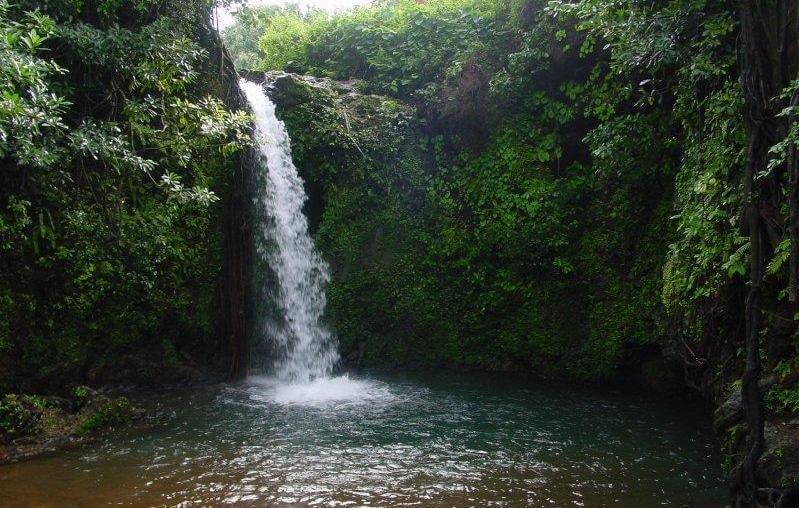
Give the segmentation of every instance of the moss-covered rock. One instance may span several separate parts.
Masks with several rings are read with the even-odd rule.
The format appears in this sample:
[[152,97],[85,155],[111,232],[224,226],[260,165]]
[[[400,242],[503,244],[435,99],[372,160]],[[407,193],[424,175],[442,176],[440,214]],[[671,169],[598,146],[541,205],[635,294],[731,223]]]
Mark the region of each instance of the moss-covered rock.
[[43,413],[46,409],[46,405],[43,399],[37,396],[9,394],[0,400],[0,443],[7,443],[22,437],[38,434],[41,430],[41,422]]
[[[361,93],[359,83],[279,73],[250,75],[246,78],[264,83],[290,135],[293,155],[308,196],[305,210],[319,247],[334,271],[328,294],[328,315],[340,339],[343,356],[372,364],[444,365],[526,371],[553,378],[606,379],[629,361],[630,351],[649,347],[656,357],[660,350],[651,323],[659,292],[657,263],[661,260],[666,234],[657,228],[637,239],[635,250],[642,253],[629,276],[609,271],[605,251],[597,252],[597,245],[614,245],[622,240],[622,234],[601,227],[581,240],[586,252],[569,262],[566,251],[577,219],[572,215],[584,182],[576,177],[575,191],[560,190],[540,160],[545,155],[528,147],[536,125],[495,134],[490,148],[463,150],[448,144],[439,127],[413,105],[384,96]],[[667,223],[669,206],[662,206],[638,222]],[[646,376],[668,391],[675,380],[666,379],[654,364]],[[601,289],[589,284],[602,281]]]
[[[432,298],[434,282],[420,268],[428,252],[424,240],[432,235],[432,211],[427,195],[431,171],[420,128],[421,122],[413,106],[388,97],[361,93],[359,81],[339,82],[326,79],[281,73],[258,76],[249,73],[247,79],[267,83],[267,90],[291,137],[293,159],[304,182],[308,198],[305,211],[318,246],[331,266],[333,275],[328,291],[328,316],[340,340],[343,356],[372,363],[404,363],[422,360],[458,362],[456,357],[437,347],[427,334],[435,323],[443,321]],[[428,354],[420,355],[419,350],[426,347]]]
[[134,414],[134,410],[126,397],[113,398],[101,397],[94,401],[81,411],[82,418],[80,423],[75,430],[75,434],[81,436],[94,431],[128,425],[132,421]]
[[0,463],[19,459],[58,449],[81,442],[104,430],[123,427],[141,419],[143,412],[133,407],[126,397],[109,397],[87,387],[80,386],[73,390],[70,398],[47,396],[8,394],[0,400]]

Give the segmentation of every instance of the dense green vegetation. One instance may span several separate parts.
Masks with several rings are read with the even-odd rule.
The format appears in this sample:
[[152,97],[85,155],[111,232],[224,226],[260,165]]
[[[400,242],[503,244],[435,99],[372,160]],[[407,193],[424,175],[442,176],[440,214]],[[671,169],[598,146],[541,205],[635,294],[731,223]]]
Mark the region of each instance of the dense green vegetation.
[[[268,70],[282,68],[344,80],[358,78],[363,92],[386,95],[416,106],[415,134],[375,139],[378,155],[366,154],[364,162],[342,160],[320,135],[341,126],[340,117],[303,112],[303,106],[286,111],[298,160],[324,197],[318,240],[332,259],[349,267],[337,270],[330,292],[332,318],[346,346],[365,340],[367,357],[377,361],[432,362],[533,370],[588,379],[607,378],[642,354],[672,346],[663,333],[672,323],[662,309],[661,294],[673,317],[686,320],[685,333],[702,333],[689,322],[694,300],[713,294],[741,265],[722,267],[745,241],[727,221],[719,231],[715,208],[741,197],[725,187],[725,200],[707,210],[697,183],[712,178],[722,184],[742,152],[742,126],[719,125],[742,103],[731,72],[733,14],[712,5],[673,4],[657,14],[675,26],[637,28],[626,22],[627,11],[602,2],[567,5],[528,2],[410,1],[357,10],[330,18],[314,12],[304,16],[295,10],[245,10],[227,36],[232,53],[247,58],[238,63]],[[707,98],[706,131],[719,139],[700,143],[690,123],[696,110],[695,87],[704,80],[716,93]],[[694,41],[686,47],[669,47],[669,38],[674,30]],[[714,162],[697,173],[696,160],[701,155]],[[415,160],[399,152],[420,149]],[[344,139],[339,148],[353,156]],[[700,12],[703,19],[685,25]]]
[[215,47],[208,25],[209,1],[145,0],[126,2],[107,0],[1,1],[0,8],[0,317],[0,390],[63,389],[69,382],[157,380],[190,357],[203,363],[222,350],[214,333],[213,305],[221,262],[218,191],[227,192],[233,167],[230,155],[246,144],[249,114],[229,111],[221,99],[219,71],[208,57]]

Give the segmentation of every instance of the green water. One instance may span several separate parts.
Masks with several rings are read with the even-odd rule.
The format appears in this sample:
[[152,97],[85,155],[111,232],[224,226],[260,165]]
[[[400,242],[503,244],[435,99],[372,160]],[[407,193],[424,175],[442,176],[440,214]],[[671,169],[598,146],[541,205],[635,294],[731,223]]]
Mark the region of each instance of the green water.
[[100,440],[85,447],[0,468],[0,506],[95,506],[99,505],[150,506],[548,506],[625,507],[678,506],[702,507],[723,506],[725,498],[719,463],[705,413],[687,404],[582,388],[522,387],[516,382],[446,376],[407,377],[375,376],[365,379],[341,378],[303,387],[276,386],[268,380],[149,395],[138,402],[175,412],[170,424],[149,431],[137,430]]

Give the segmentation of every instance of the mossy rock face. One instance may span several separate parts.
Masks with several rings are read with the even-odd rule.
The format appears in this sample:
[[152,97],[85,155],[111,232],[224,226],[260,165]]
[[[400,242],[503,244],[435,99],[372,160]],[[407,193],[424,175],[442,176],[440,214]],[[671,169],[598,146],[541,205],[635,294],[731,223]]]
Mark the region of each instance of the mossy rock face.
[[132,422],[134,415],[134,410],[126,397],[113,398],[99,397],[81,411],[83,417],[81,422],[76,428],[75,433],[80,436],[96,430],[126,426]]
[[640,376],[641,384],[653,392],[661,395],[674,394],[678,393],[683,390],[684,384],[680,372],[675,364],[669,362],[664,359],[662,355],[653,355],[640,362]]
[[387,97],[362,93],[358,81],[343,82],[282,73],[255,76],[250,73],[245,78],[265,85],[267,93],[275,104],[278,117],[284,122],[291,140],[292,157],[304,184],[308,199],[304,210],[318,247],[331,267],[332,279],[327,292],[327,319],[339,339],[342,356],[370,363],[399,361],[398,355],[418,356],[417,338],[409,335],[422,333],[429,328],[426,324],[417,324],[420,308],[430,308],[431,302],[424,300],[432,293],[424,287],[432,284],[423,274],[409,271],[426,254],[421,240],[431,228],[432,214],[427,198],[430,175],[429,156],[422,148],[421,122],[415,107]]
[[[264,83],[270,98],[276,105],[277,115],[285,124],[291,139],[292,155],[304,184],[308,199],[305,210],[313,233],[317,231],[333,188],[356,188],[363,190],[372,176],[399,166],[398,155],[410,146],[417,147],[418,135],[412,127],[416,113],[413,107],[383,96],[361,94],[358,81],[339,82],[328,79],[282,73],[267,73],[260,76],[247,75],[248,79]],[[418,153],[410,157],[419,161]]]
[[296,76],[290,74],[286,74],[275,77],[270,83],[269,88],[269,94],[272,99],[283,107],[288,108],[313,101],[318,101],[320,98],[331,95],[331,91],[323,87],[317,87],[314,89],[310,83]]
[[0,399],[0,463],[36,455],[45,452],[50,452],[71,444],[82,441],[103,430],[123,427],[141,419],[143,412],[133,407],[126,397],[111,398],[86,387],[79,387],[73,390],[71,399],[52,396],[22,395],[10,394]]
[[784,500],[780,506],[799,506],[799,418],[785,419],[766,420],[764,427],[765,449],[758,462],[758,474],[769,487],[789,491],[790,499]]

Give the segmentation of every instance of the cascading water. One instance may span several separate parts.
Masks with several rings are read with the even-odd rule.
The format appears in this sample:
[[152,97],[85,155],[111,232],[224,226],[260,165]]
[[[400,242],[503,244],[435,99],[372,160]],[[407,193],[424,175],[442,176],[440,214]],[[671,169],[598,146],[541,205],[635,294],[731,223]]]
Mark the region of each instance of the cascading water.
[[259,155],[258,167],[261,173],[256,176],[256,202],[261,218],[258,226],[257,251],[262,261],[266,262],[275,274],[276,284],[268,290],[278,310],[275,318],[267,320],[263,333],[274,342],[282,354],[273,364],[274,375],[282,382],[303,383],[328,376],[339,358],[334,337],[321,321],[326,303],[325,288],[329,278],[328,267],[317,251],[308,232],[308,222],[302,210],[306,197],[301,179],[291,157],[290,140],[283,123],[276,117],[275,106],[269,99],[260,85],[241,79],[240,87],[247,99],[255,116],[255,132]]

